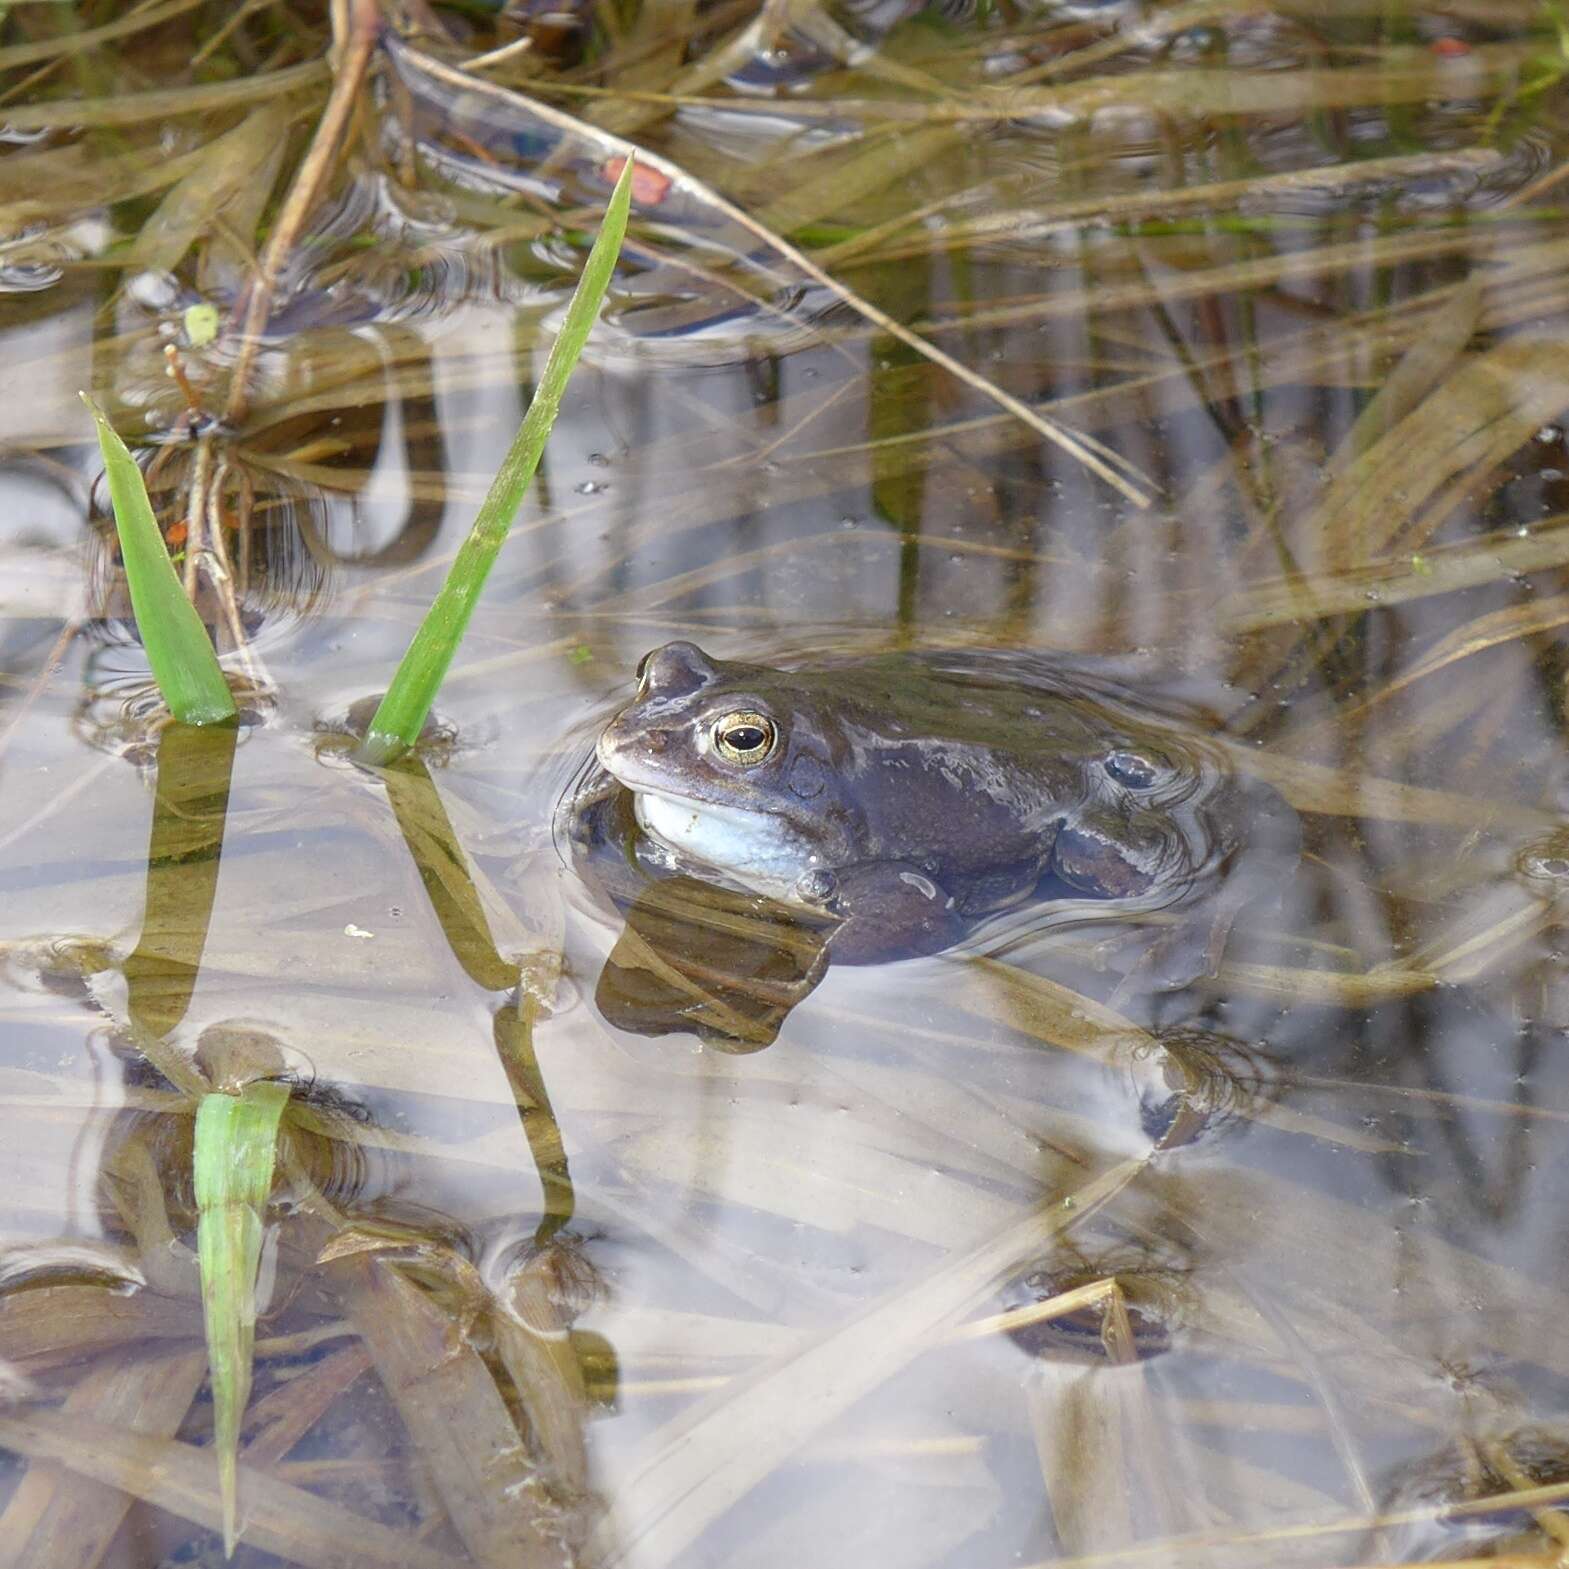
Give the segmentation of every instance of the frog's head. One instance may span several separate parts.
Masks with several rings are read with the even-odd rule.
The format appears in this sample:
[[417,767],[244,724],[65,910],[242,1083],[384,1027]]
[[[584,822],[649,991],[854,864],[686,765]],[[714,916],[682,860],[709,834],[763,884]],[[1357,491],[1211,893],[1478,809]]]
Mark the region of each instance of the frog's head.
[[789,674],[768,667],[713,660],[690,642],[671,642],[647,654],[638,666],[638,693],[601,734],[596,749],[601,765],[633,794],[639,823],[654,837],[765,892],[788,895],[806,872],[836,863],[854,826],[841,789],[843,739]]

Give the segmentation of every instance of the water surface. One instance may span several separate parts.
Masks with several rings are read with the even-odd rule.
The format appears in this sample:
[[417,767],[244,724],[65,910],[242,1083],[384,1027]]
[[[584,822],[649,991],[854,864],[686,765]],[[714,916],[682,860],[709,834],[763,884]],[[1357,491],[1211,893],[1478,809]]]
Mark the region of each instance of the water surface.
[[[741,7],[387,13],[344,137],[245,349],[256,271],[326,102],[328,21],[315,7],[14,7],[1,42],[0,314],[8,371],[0,607],[0,1098],[0,1561],[37,1565],[198,1563],[219,1552],[189,1175],[191,1090],[239,1059],[298,1083],[263,1267],[241,1562],[884,1566],[1553,1563],[1568,1537],[1565,984],[1558,914],[1569,874],[1563,636],[1569,521],[1564,56],[1552,12],[1527,6],[1313,4]],[[1157,1001],[1118,994],[1134,949],[1114,927],[821,976],[773,932],[750,982],[727,990],[690,962],[688,1012],[606,1009],[603,973],[653,974],[551,834],[557,796],[645,650],[675,637],[764,662],[896,647],[1019,649],[1086,658],[1204,707],[1228,746],[1302,815],[1303,862],[1209,980]],[[622,154],[622,137],[660,157],[645,173],[618,282],[417,763],[375,777],[346,760],[347,716],[382,688],[512,436]],[[123,594],[82,387],[93,391],[143,460],[160,519],[247,704],[237,735],[166,728]],[[192,342],[198,304],[218,307],[218,336]],[[172,344],[198,406],[164,373]]]

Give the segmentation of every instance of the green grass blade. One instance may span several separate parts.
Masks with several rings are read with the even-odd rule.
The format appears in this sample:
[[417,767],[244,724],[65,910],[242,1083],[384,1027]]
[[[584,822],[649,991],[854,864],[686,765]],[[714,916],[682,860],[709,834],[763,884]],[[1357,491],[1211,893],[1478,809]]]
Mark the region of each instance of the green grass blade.
[[218,1458],[225,1550],[231,1557],[238,1536],[237,1456],[240,1427],[251,1386],[255,1322],[255,1289],[262,1245],[265,1209],[272,1184],[278,1123],[290,1093],[288,1085],[267,1081],[249,1083],[242,1094],[210,1093],[201,1098],[195,1123],[194,1180],[198,1211],[198,1254],[215,1417],[214,1447]]
[[135,619],[161,694],[177,720],[194,726],[234,719],[236,707],[204,625],[184,593],[157,526],[140,469],[97,405],[81,394],[96,423]]
[[596,319],[620,250],[627,222],[634,164],[629,158],[607,205],[604,219],[527,413],[448,575],[409,646],[373,719],[360,756],[371,763],[386,763],[411,746],[420,731],[463,636],[484,583],[532,479],[557,414],[567,382]]

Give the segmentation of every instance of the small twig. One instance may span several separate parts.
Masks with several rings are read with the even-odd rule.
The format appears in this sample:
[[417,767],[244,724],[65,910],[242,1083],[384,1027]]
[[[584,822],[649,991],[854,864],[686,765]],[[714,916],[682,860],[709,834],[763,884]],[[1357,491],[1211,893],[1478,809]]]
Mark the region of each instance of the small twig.
[[242,598],[249,592],[252,548],[252,532],[254,525],[254,487],[247,472],[243,468],[239,470],[241,498],[236,511],[236,525],[240,548],[238,568],[238,593]]
[[186,537],[183,581],[187,596],[196,604],[204,582],[217,603],[217,615],[229,637],[230,649],[238,658],[252,684],[259,689],[265,684],[265,672],[247,645],[234,578],[223,537],[221,509],[222,486],[229,470],[229,459],[222,455],[214,463],[215,437],[210,429],[197,439],[186,506]]
[[484,54],[476,56],[464,62],[461,69],[470,73],[490,68],[508,61],[530,51],[534,43],[532,36],[525,35],[509,43]]
[[222,47],[237,28],[241,26],[249,17],[270,4],[272,0],[244,0],[222,27],[200,47],[192,57],[189,65],[194,68],[202,64]]
[[268,684],[265,670],[249,646],[239,608],[239,597],[224,538],[221,510],[223,484],[229,466],[227,458],[221,461],[208,490],[208,551],[204,563],[204,568],[217,596],[235,653],[252,684],[259,689]]
[[377,0],[348,0],[333,86],[313,137],[284,202],[245,299],[240,344],[224,420],[233,426],[243,420],[248,406],[248,382],[261,333],[269,317],[278,280],[336,160],[349,120],[355,109],[380,28]]
[[188,377],[177,348],[174,344],[167,344],[164,349],[167,373],[177,384],[186,402],[187,412],[195,419],[201,418],[204,412],[196,391]]
[[0,105],[22,97],[55,73],[73,57],[67,54],[63,54],[43,65],[20,81],[9,86],[0,96]]
[[211,469],[212,438],[209,431],[197,439],[189,490],[187,496],[185,553],[183,579],[186,596],[195,603],[198,590],[198,564],[204,551],[208,483]]

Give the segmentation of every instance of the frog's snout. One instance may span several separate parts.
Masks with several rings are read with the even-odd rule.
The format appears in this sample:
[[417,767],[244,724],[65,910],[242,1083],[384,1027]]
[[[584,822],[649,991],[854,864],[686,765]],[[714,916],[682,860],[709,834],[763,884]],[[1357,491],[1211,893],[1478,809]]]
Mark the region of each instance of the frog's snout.
[[599,737],[595,748],[597,760],[606,771],[618,777],[623,776],[629,764],[635,766],[638,760],[656,759],[677,751],[678,731],[667,727],[643,727],[625,724],[624,715],[612,720]]
[[595,755],[598,762],[606,771],[614,774],[618,751],[616,722],[613,722],[600,733],[595,745]]

